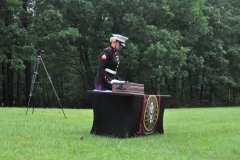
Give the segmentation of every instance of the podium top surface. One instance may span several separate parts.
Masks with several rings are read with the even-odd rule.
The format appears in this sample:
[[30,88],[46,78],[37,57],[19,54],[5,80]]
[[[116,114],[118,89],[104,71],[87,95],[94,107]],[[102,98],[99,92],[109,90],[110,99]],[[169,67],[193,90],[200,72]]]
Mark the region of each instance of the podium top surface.
[[[107,94],[121,96],[138,96],[149,95],[151,94],[137,93],[123,92],[119,92],[105,91],[101,91],[87,90],[88,93],[93,94],[101,94],[99,95]],[[170,95],[155,95],[158,96],[164,97],[166,98],[170,98]]]

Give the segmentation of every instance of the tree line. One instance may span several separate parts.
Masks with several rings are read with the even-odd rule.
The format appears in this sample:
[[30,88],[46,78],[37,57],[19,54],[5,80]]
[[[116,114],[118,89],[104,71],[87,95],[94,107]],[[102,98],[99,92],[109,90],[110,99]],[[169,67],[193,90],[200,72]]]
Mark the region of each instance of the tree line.
[[[240,0],[234,0],[139,0],[49,0],[45,1],[39,0],[0,0],[0,70],[0,81],[1,105],[10,107],[14,106],[25,107],[28,102],[34,67],[36,63],[36,52],[38,48],[44,50],[42,58],[64,108],[87,108],[91,106],[86,93],[94,88],[94,78],[96,74],[99,55],[102,50],[109,45],[109,39],[113,33],[121,34],[128,37],[127,48],[120,51],[120,57],[121,63],[119,73],[121,79],[132,82],[144,84],[146,94],[163,94],[172,95],[167,107],[198,107],[221,106],[235,106],[240,104],[240,62]],[[34,89],[33,105],[40,107],[58,107],[58,102],[43,66],[40,63]]]

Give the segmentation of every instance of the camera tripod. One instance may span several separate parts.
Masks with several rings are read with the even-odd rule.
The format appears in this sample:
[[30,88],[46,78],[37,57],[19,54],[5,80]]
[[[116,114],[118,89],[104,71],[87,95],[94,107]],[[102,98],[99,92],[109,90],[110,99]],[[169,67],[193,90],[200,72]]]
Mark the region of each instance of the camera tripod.
[[[28,110],[30,103],[31,100],[33,96],[32,91],[33,93],[34,86],[38,72],[39,65],[41,62],[45,70],[47,75],[52,87],[58,101],[63,113],[65,118],[66,118],[66,116],[63,110],[63,108],[61,104],[60,99],[59,99],[55,89],[52,83],[51,79],[49,75],[42,59],[42,53],[45,51],[38,49],[36,55],[36,60],[34,68],[34,70],[32,78],[30,91],[28,103],[26,114],[27,115]],[[32,114],[34,111],[34,106],[33,109]]]

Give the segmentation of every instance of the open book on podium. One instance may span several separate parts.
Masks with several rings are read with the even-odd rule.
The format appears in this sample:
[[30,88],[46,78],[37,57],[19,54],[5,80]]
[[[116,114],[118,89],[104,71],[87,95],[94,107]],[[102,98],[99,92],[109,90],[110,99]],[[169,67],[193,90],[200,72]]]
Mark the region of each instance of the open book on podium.
[[119,81],[115,81],[117,82],[113,82],[112,87],[112,92],[130,93],[135,93],[144,94],[144,84],[132,83],[133,82]]

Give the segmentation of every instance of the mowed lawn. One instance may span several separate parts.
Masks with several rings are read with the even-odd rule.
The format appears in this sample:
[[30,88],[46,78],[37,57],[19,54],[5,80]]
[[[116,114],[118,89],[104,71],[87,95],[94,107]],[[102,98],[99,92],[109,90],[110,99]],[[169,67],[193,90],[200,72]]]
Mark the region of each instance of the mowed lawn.
[[184,109],[165,109],[164,118],[164,134],[157,134],[149,136],[122,139],[97,136],[90,134],[93,120],[93,111],[90,109],[63,109],[68,119],[65,119],[61,109],[45,109],[35,108],[33,115],[30,107],[26,116],[26,108],[0,108],[0,159],[7,160],[96,160],[141,160],[150,159],[155,160],[170,159],[183,160],[187,159],[191,160],[195,159],[224,160],[240,160],[240,107],[225,107],[223,108],[206,108]]

